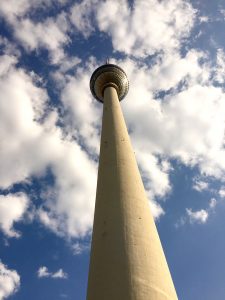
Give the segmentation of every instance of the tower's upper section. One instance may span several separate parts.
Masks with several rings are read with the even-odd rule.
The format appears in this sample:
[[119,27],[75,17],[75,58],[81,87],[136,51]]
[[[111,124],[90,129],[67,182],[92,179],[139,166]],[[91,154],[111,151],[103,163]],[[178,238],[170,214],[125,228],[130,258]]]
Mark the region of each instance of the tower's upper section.
[[129,88],[129,84],[128,79],[125,72],[119,66],[112,64],[105,64],[96,69],[92,75],[90,81],[90,88],[93,95],[98,101],[103,102],[104,91],[106,87],[111,86],[115,87],[117,91],[118,96],[119,100],[121,100],[125,97],[127,93]]

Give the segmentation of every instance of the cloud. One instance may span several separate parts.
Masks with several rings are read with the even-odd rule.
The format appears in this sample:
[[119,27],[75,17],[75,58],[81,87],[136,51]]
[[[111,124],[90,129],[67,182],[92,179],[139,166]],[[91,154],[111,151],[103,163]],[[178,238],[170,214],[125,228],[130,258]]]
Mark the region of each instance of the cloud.
[[56,278],[65,279],[68,277],[67,273],[66,273],[61,269],[59,269],[59,270],[52,274],[52,278]]
[[[99,3],[97,13],[97,21],[100,30],[111,36],[114,49],[125,53],[129,55],[133,55],[137,57],[141,57],[154,54],[162,50],[166,52],[179,48],[181,41],[189,35],[194,23],[195,17],[195,11],[191,5],[186,1],[178,0],[163,1],[149,0],[134,1],[133,8],[129,7],[128,2],[124,0],[116,1],[117,2],[110,0]],[[119,17],[114,17],[119,15]]]
[[93,18],[95,7],[97,10],[98,5],[98,1],[94,0],[85,0],[81,2],[74,4],[71,9],[71,13],[70,18],[73,25],[74,25],[78,32],[81,32],[85,38],[88,38],[95,29],[93,25]]
[[20,51],[15,44],[7,39],[7,38],[0,36],[0,53],[4,53],[6,55],[13,57],[13,56],[18,57],[20,56]]
[[80,242],[77,242],[71,245],[72,251],[74,255],[78,255],[82,254],[85,250],[86,251],[90,249],[90,244],[88,244]]
[[14,194],[0,195],[0,228],[7,237],[14,237],[18,238],[21,234],[13,228],[14,223],[15,223],[21,220],[24,214],[28,208],[29,202],[28,196],[23,193],[16,193],[18,194]]
[[215,210],[216,205],[217,207],[218,202],[215,198],[211,198],[206,209],[202,209],[194,211],[190,208],[186,208],[186,215],[182,216],[181,217],[175,224],[176,229],[177,228],[184,225],[189,222],[191,224],[197,223],[198,224],[205,224],[210,216]]
[[96,169],[94,164],[82,150],[80,146],[75,143],[65,142],[65,144],[60,151],[61,155],[58,160],[52,164],[52,171],[55,177],[55,184],[43,196],[46,200],[44,205],[39,212],[40,220],[48,227],[56,233],[62,235],[74,237],[84,236],[91,228],[93,220],[94,201],[96,178]]
[[218,193],[221,198],[224,198],[225,196],[225,187],[221,187]]
[[222,15],[225,19],[225,9],[220,9],[219,11],[221,15],[222,13]]
[[33,159],[32,152],[32,148],[35,152],[35,146],[38,143],[40,147],[39,139],[42,132],[41,128],[35,120],[39,119],[42,113],[47,100],[47,96],[44,90],[35,86],[35,78],[27,74],[21,69],[16,69],[14,65],[16,60],[16,57],[0,56],[0,70],[2,71],[0,75],[0,89],[1,93],[0,108],[0,126],[1,148],[0,177],[0,188],[8,188],[15,183],[27,180],[31,173],[29,169],[32,168],[35,174],[35,170],[38,172],[43,169],[44,157],[43,157],[36,161]]
[[217,204],[217,200],[214,198],[213,198],[210,200],[209,207],[211,209],[215,208]]
[[223,50],[224,49],[219,48],[217,51],[217,58],[216,56],[217,60],[216,71],[215,79],[221,84],[223,84],[225,81],[225,54]]
[[[197,166],[203,175],[219,178],[224,171],[224,159],[223,140],[225,108],[223,99],[224,95],[223,90],[219,87],[213,87],[209,80],[211,72],[205,54],[190,49],[183,58],[178,53],[172,57],[167,54],[156,60],[151,70],[146,65],[137,63],[132,60],[127,60],[118,62],[127,72],[130,83],[130,90],[128,96],[122,103],[125,116],[133,143],[137,158],[145,183],[150,200],[156,197],[163,197],[171,191],[171,184],[169,179],[170,167],[166,170],[162,167],[163,163],[175,158],[188,166]],[[75,136],[81,139],[86,148],[97,152],[98,144],[98,136],[97,132],[99,123],[96,119],[98,105],[91,101],[87,91],[90,73],[81,68],[76,74],[67,81],[62,93],[62,101],[65,108],[71,112],[73,123],[76,128]],[[167,87],[175,89],[162,99],[155,98],[158,89],[163,90]],[[178,84],[185,79],[185,84],[181,90],[177,88]],[[157,205],[160,210],[155,210],[155,217],[164,211]],[[85,99],[81,104],[79,99]],[[154,77],[158,79],[154,83]],[[75,91],[74,86],[78,86]]]
[[[86,149],[93,154],[98,155],[99,147],[99,128],[101,121],[97,116],[100,116],[102,107],[96,100],[92,99],[89,90],[89,82],[91,73],[89,68],[87,69],[79,68],[75,75],[69,79],[62,91],[61,98],[64,106],[69,113],[69,117],[72,127],[76,129],[75,136],[84,144]],[[155,218],[159,218],[164,212],[160,205],[154,201],[155,196],[162,197],[170,191],[169,175],[168,174],[170,169],[169,164],[166,160],[163,160],[159,163],[158,159],[149,153],[142,151],[138,151],[136,153],[139,166],[141,169],[143,178],[146,184],[145,185],[149,199],[151,199],[151,204],[150,202],[152,212]],[[92,66],[93,71],[96,66]],[[77,88],[73,89],[75,85]]]
[[[225,170],[224,132],[225,128],[225,114],[224,91],[219,87],[214,87],[210,83],[200,84],[198,81],[200,76],[191,75],[187,81],[187,85],[180,90],[175,89],[173,92],[167,94],[164,98],[156,99],[151,87],[151,83],[148,83],[150,71],[146,68],[140,67],[130,60],[124,63],[124,69],[127,70],[130,81],[130,90],[126,100],[122,103],[128,125],[131,131],[131,136],[136,150],[162,156],[169,159],[174,158],[178,159],[183,163],[190,166],[195,165],[199,167],[201,173],[210,176],[220,178]],[[199,66],[196,68],[200,70],[204,78],[205,69]],[[157,76],[160,88],[161,75]]]
[[51,170],[54,180],[54,186],[46,186],[41,198],[47,200],[37,211],[37,217],[41,222],[59,235],[76,237],[85,235],[91,229],[93,217],[95,188],[96,182],[96,165],[71,135],[64,133],[60,127],[55,125],[59,117],[57,111],[50,109],[47,95],[45,89],[36,86],[41,84],[34,74],[28,74],[22,69],[15,68],[16,57],[0,57],[0,70],[2,70],[0,80],[0,90],[1,94],[0,105],[0,127],[1,149],[0,176],[0,187],[3,189],[8,189],[16,183],[25,183],[29,184],[30,177],[35,176],[40,177],[45,176],[47,169]]
[[137,158],[144,181],[145,181],[145,177],[147,179],[146,186],[145,186],[148,192],[153,194],[151,198],[154,196],[163,196],[170,191],[171,187],[170,186],[169,180],[168,171],[164,171],[163,168],[162,164],[160,164],[156,157],[148,153],[140,152],[137,153]]
[[38,277],[40,278],[45,277],[49,277],[50,275],[49,271],[48,273],[48,268],[44,266],[43,266],[39,268],[37,272]]
[[[56,83],[60,99],[60,116],[57,108],[52,109],[50,100],[40,78],[18,67],[18,56],[9,51],[0,57],[0,136],[1,140],[0,185],[2,189],[8,189],[16,183],[31,184],[32,176],[45,177],[47,169],[53,178],[53,186],[47,185],[41,195],[43,202],[37,209],[36,215],[39,221],[58,235],[75,238],[84,236],[90,232],[92,224],[97,171],[96,161],[99,149],[99,137],[102,106],[92,98],[89,89],[89,79],[97,64],[95,58],[91,58],[84,64],[79,57],[71,57],[66,51],[66,46],[70,41],[70,23],[87,38],[97,29],[109,35],[116,51],[121,51],[130,56],[143,57],[154,54],[151,61],[151,67],[143,60],[126,59],[118,62],[127,72],[130,83],[130,90],[126,100],[122,102],[124,112],[138,161],[143,177],[153,213],[156,218],[165,213],[162,207],[155,201],[166,196],[172,189],[170,174],[172,170],[170,160],[175,159],[191,167],[195,166],[199,168],[200,175],[221,178],[225,170],[224,134],[225,115],[224,90],[218,86],[212,86],[216,75],[212,78],[214,70],[210,65],[206,54],[193,49],[180,53],[180,46],[189,35],[195,21],[195,11],[189,3],[181,0],[159,1],[135,1],[131,8],[126,1],[104,1],[95,6],[95,1],[81,1],[59,15],[38,21],[29,18],[29,10],[45,6],[44,1],[22,1],[21,6],[13,5],[13,0],[7,0],[0,9],[1,13],[13,28],[14,35],[28,52],[46,49],[50,52],[51,63],[56,64],[56,71],[51,74]],[[119,12],[120,18],[115,17],[115,12]],[[48,1],[45,5],[51,5],[53,1]]]
[[194,183],[193,188],[195,190],[199,192],[201,192],[208,189],[209,185],[208,182],[207,182],[200,180],[197,179]]
[[18,273],[14,270],[11,270],[5,265],[0,261],[0,300],[6,299],[8,297],[16,293],[18,290],[20,286],[20,277]]
[[[12,0],[7,1],[3,0],[1,3],[0,11],[0,15],[2,15],[8,23],[11,28],[12,28],[14,36],[28,52],[33,51],[38,51],[41,49],[48,49],[50,56],[50,62],[54,64],[59,63],[61,59],[63,59],[65,55],[63,47],[71,41],[67,33],[68,29],[69,31],[68,19],[64,11],[55,17],[49,17],[45,19],[40,22],[36,22],[32,20],[29,16],[29,11],[32,10],[35,14],[35,9],[40,8],[47,9],[45,8],[54,4],[52,0],[43,1],[43,0],[34,1],[22,0],[18,6],[18,1]],[[66,1],[58,0],[56,3],[61,4]]]
[[150,199],[149,204],[150,204],[150,208],[152,215],[156,221],[158,219],[165,214],[165,212],[162,207],[161,207],[159,203],[158,203],[154,200],[153,199],[151,196],[151,193],[150,196],[148,191],[147,190],[148,199]]
[[14,0],[6,1],[8,0],[2,0],[1,3],[0,13],[6,18],[10,21],[14,20],[16,18],[14,17],[22,16],[26,13],[31,6],[31,2],[27,0],[21,0],[20,3],[18,1]]
[[192,209],[186,209],[187,214],[189,218],[190,223],[194,223],[196,222],[202,224],[206,223],[206,222],[208,218],[208,212],[206,210],[202,209],[198,211],[192,211]]
[[161,198],[170,192],[171,188],[169,178],[168,169],[169,167],[165,169],[163,166],[164,162],[159,163],[158,159],[154,156],[149,153],[138,151],[136,154],[139,167],[144,184],[147,195],[150,202],[150,206],[152,214],[155,219],[159,219],[165,213],[163,209],[160,204],[156,202],[155,198],[157,197]]
[[[69,43],[69,39],[68,32],[70,31],[71,23],[76,31],[81,33],[87,39],[91,34],[98,29],[110,36],[115,50],[139,57],[149,55],[160,52],[162,50],[170,51],[179,48],[182,41],[189,35],[194,23],[195,17],[195,11],[190,4],[182,0],[171,0],[166,2],[162,2],[155,0],[150,0],[135,1],[132,7],[124,0],[114,2],[110,0],[103,2],[95,0],[84,0],[79,3],[71,5],[69,12],[63,12],[59,16],[48,18],[39,22],[32,22],[29,14],[31,10],[35,14],[37,10],[49,8],[53,5],[63,6],[67,1],[59,0],[56,3],[51,0],[45,1],[41,0],[35,1],[22,0],[19,6],[16,0],[3,0],[0,10],[0,14],[4,17],[13,29],[14,34],[17,38],[27,50],[36,50],[40,48],[47,48],[50,52],[52,63],[59,63],[63,55],[63,46]],[[114,18],[119,14],[121,18]],[[146,26],[142,26],[143,22]]]
[[190,86],[193,84],[204,84],[208,81],[210,74],[206,61],[207,59],[206,55],[202,52],[192,49],[187,52],[185,56],[180,56],[179,52],[167,53],[156,57],[155,63],[150,69],[146,67],[149,77],[149,86],[153,92],[163,90],[175,89],[179,83],[183,82],[182,86]]
[[67,2],[67,0],[55,0],[57,1],[49,0],[20,0],[19,2],[16,0],[1,0],[0,13],[2,15],[10,22],[14,22],[16,18],[20,17],[21,18],[31,10],[35,10],[37,8],[42,8],[44,9],[50,6],[54,3],[61,4],[63,4]]
[[[69,78],[67,82],[63,88],[61,92],[61,100],[64,107],[67,113],[68,125],[73,127],[74,134],[76,138],[82,142],[88,150],[96,155],[99,150],[99,127],[101,123],[101,111],[102,107],[91,95],[89,84],[91,74],[91,70],[93,71],[95,67],[93,62],[90,61],[90,65],[85,68],[78,68],[75,74]],[[76,85],[76,89],[74,88]]]
[[199,19],[200,23],[208,23],[210,20],[211,19],[207,16],[203,15],[198,17],[200,18]]
[[57,271],[53,273],[48,271],[48,268],[46,266],[42,266],[38,269],[37,274],[38,278],[42,278],[47,277],[45,278],[61,279],[67,279],[68,277],[67,273],[66,273],[61,269],[60,269]]
[[68,26],[66,17],[63,13],[55,18],[48,18],[41,22],[36,23],[28,19],[23,19],[17,23],[14,27],[14,34],[16,38],[20,41],[27,51],[31,51],[41,49],[41,48],[46,49],[50,52],[50,57],[53,64],[59,63],[61,59],[63,59],[65,54],[64,53],[63,47],[70,42],[70,38],[67,34]]

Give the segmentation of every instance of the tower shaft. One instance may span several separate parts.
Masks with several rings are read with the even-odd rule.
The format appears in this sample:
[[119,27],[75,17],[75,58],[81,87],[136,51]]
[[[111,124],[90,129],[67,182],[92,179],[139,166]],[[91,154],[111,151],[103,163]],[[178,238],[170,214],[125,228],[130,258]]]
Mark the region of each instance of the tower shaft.
[[150,209],[144,188],[130,141],[120,105],[116,89],[110,85],[104,89],[104,104],[100,154],[97,189],[93,234],[88,285],[87,300],[177,300],[176,292],[171,277],[160,241]]

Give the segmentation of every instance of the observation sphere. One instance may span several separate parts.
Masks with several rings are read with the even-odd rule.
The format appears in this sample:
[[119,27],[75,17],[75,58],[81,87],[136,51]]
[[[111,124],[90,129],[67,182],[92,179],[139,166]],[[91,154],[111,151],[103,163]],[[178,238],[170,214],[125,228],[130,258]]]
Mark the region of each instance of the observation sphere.
[[104,100],[103,95],[104,97],[104,92],[105,88],[110,86],[114,87],[117,91],[118,97],[120,101],[125,97],[128,92],[129,86],[129,82],[125,72],[124,73],[123,69],[116,65],[112,64],[105,64],[96,69],[92,75],[90,81],[90,87],[92,94],[98,101],[103,102]]

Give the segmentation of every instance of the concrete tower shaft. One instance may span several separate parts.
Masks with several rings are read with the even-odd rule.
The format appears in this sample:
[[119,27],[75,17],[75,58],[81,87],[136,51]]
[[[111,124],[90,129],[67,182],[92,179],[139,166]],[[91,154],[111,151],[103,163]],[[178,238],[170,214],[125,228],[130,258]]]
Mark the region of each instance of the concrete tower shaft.
[[[100,153],[98,177],[95,212],[88,284],[87,300],[177,300],[176,292],[171,277],[153,218],[151,214],[148,202],[132,148],[119,101],[123,95],[111,73],[110,81],[95,86],[96,78],[92,76],[91,83],[92,92],[97,99],[104,102]],[[126,93],[128,89],[127,75],[123,75],[125,84]],[[113,66],[115,71],[119,70],[125,74],[119,67]]]

